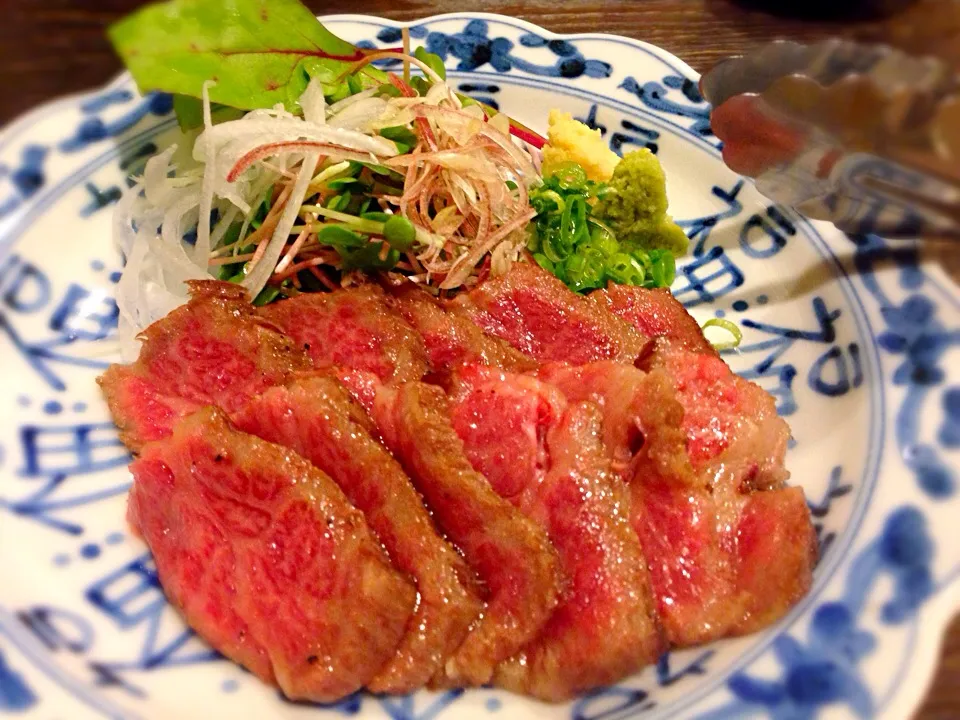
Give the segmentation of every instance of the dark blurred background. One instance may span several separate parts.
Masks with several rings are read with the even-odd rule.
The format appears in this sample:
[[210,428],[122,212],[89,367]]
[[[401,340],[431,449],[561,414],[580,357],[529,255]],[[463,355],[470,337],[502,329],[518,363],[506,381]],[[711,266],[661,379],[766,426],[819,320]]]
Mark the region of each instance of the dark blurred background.
[[[513,15],[560,33],[605,32],[642,39],[674,53],[702,72],[727,55],[743,53],[778,36],[808,42],[834,35],[872,42],[885,42],[912,53],[937,55],[960,70],[960,0],[525,0],[478,0],[470,4],[459,0],[305,0],[318,13],[368,13],[400,20],[413,20],[429,15],[468,9]],[[62,95],[96,87],[116,75],[121,69],[105,38],[104,29],[111,22],[142,4],[139,0],[0,0],[0,126],[36,105]],[[960,720],[960,619],[956,620],[945,640],[938,674],[918,717],[924,720]]]
[[[955,0],[526,0],[480,0],[470,3],[457,0],[306,0],[319,13],[361,12],[410,21],[426,15],[468,9],[508,14],[532,21],[555,32],[608,32],[646,40],[677,54],[701,72],[724,56],[745,51],[778,35],[807,41],[835,34],[894,44],[911,52],[939,54],[960,67],[960,3]],[[44,100],[104,83],[121,69],[102,33],[106,25],[141,4],[138,0],[0,0],[0,89],[0,124]]]

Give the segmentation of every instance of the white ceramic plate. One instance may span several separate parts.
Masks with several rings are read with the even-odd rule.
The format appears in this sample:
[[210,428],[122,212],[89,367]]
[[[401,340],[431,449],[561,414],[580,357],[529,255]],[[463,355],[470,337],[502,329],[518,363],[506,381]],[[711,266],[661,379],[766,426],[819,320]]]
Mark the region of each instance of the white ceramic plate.
[[[601,129],[615,151],[644,145],[658,152],[668,174],[671,212],[688,228],[693,243],[672,290],[700,320],[723,315],[739,323],[746,334],[740,350],[728,358],[734,369],[772,391],[795,436],[788,460],[794,481],[806,489],[823,548],[812,591],[781,623],[760,634],[669,655],[638,676],[565,706],[546,706],[491,689],[387,698],[359,694],[331,707],[292,704],[213,652],[189,632],[165,601],[143,543],[130,536],[124,516],[128,461],[93,380],[115,355],[113,286],[121,269],[110,239],[111,209],[127,176],[176,134],[168,96],[140,98],[126,75],[99,91],[62,100],[34,111],[0,134],[0,480],[0,712],[35,718],[205,718],[345,716],[399,720],[572,717],[581,720],[681,717],[714,718],[905,717],[921,698],[934,667],[943,628],[960,600],[958,453],[960,442],[960,291],[911,246],[869,237],[852,239],[771,204],[723,166],[691,68],[657,47],[606,35],[557,36],[533,25],[504,17],[464,13],[431,18],[410,26],[413,39],[445,57],[453,84],[542,131],[549,107],[565,109]],[[396,46],[398,24],[364,16],[327,17],[328,27],[351,41]]]

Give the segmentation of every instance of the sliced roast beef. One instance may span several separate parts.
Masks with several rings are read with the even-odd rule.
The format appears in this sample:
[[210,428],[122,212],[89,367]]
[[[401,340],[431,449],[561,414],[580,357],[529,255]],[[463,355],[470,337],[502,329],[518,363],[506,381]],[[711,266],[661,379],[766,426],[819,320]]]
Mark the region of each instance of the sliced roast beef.
[[421,598],[396,655],[367,686],[375,692],[407,693],[426,684],[463,640],[482,608],[471,571],[454,549],[439,537],[416,490],[393,457],[370,434],[372,422],[334,378],[313,376],[270,389],[250,403],[234,419],[240,429],[293,449],[331,476],[352,503],[364,513],[366,520],[386,549],[397,568],[415,579]]
[[736,588],[743,604],[744,613],[736,629],[739,634],[753,632],[776,622],[809,591],[818,555],[818,544],[803,490],[791,487],[751,493],[740,515],[734,538],[736,545]]
[[307,352],[316,367],[342,366],[372,372],[384,382],[418,380],[428,371],[426,349],[421,338],[396,311],[388,307],[383,289],[371,284],[327,293],[307,293],[260,308],[261,315],[275,324]]
[[520,372],[536,368],[536,361],[512,347],[502,339],[486,333],[464,313],[451,308],[447,309],[427,293],[413,284],[407,282],[390,289],[394,300],[391,304],[423,337],[430,359],[431,373],[444,378],[454,368],[465,363],[478,363]]
[[746,489],[770,489],[780,487],[789,476],[784,464],[790,433],[788,425],[777,414],[774,399],[759,386],[738,376],[717,356],[685,350],[667,339],[658,339],[646,360],[646,367],[663,369],[674,381],[678,399],[684,409],[683,427],[688,439],[688,450],[695,470],[713,484]]
[[[552,701],[566,700],[580,693],[615,682],[654,661],[662,648],[647,568],[637,536],[630,524],[628,488],[612,474],[602,443],[600,409],[591,403],[567,404],[556,388],[530,377],[509,374],[486,367],[469,366],[458,372],[451,404],[454,424],[476,469],[488,476],[498,491],[544,528],[559,553],[566,581],[559,605],[537,639],[497,669],[495,683],[508,689]],[[502,457],[499,434],[508,441],[506,458]]]
[[485,281],[469,292],[459,296],[450,302],[450,307],[466,314],[485,331],[506,341],[515,348],[540,361],[562,361],[578,364],[595,360],[610,359],[632,364],[646,347],[647,338],[628,324],[601,306],[572,292],[556,277],[532,263],[514,263],[508,274]]
[[537,636],[556,607],[560,582],[559,560],[544,531],[495,492],[488,481],[473,469],[464,452],[463,444],[451,424],[447,400],[439,387],[413,381],[396,386],[385,385],[378,388],[372,410],[381,435],[391,452],[398,458],[425,499],[442,531],[457,545],[488,590],[487,606],[481,621],[445,665],[446,682],[462,685],[478,685],[489,681],[497,664],[513,655]]
[[620,317],[646,336],[651,337],[666,337],[683,349],[715,355],[716,351],[707,339],[698,323],[667,288],[650,289],[634,286],[610,284],[608,288],[591,293],[588,297],[591,301]]
[[[661,370],[648,374],[626,364],[604,361],[599,361],[577,366],[560,363],[547,363],[537,371],[537,378],[557,386],[570,401],[591,401],[603,408],[603,441],[615,470],[627,480],[632,479],[636,455],[640,452],[649,469],[654,461],[664,466],[659,475],[669,477],[691,477],[691,468],[685,446],[686,439],[679,427],[684,412],[670,387],[670,381]],[[647,417],[654,403],[657,407],[658,416],[652,420]],[[648,457],[651,452],[661,453],[655,458]],[[659,433],[659,438],[647,437]]]
[[[590,400],[604,408],[604,436],[608,451],[629,482],[633,500],[632,515],[650,570],[660,616],[671,643],[682,648],[755,628],[758,614],[768,623],[787,610],[811,583],[810,541],[814,532],[801,493],[779,489],[757,494],[751,483],[744,483],[744,468],[776,466],[780,435],[770,431],[758,432],[747,419],[742,427],[728,420],[743,415],[777,425],[765,414],[772,409],[756,394],[764,391],[734,376],[718,357],[678,350],[650,373],[615,363],[592,363],[581,366],[546,364],[537,376],[557,386],[571,401]],[[761,571],[756,560],[772,550],[762,537],[801,539],[790,548],[789,574],[765,588],[751,577]],[[756,533],[757,521],[749,507],[764,507],[771,514],[764,533]],[[705,437],[713,438],[715,454],[707,454],[701,441]],[[699,453],[697,463],[690,462],[689,448]],[[704,428],[705,418],[718,423]],[[730,436],[711,435],[711,429]]]
[[567,400],[557,388],[539,381],[535,377],[511,373],[480,365],[467,365],[459,369],[453,377],[450,408],[453,425],[464,444],[465,451],[473,467],[485,477],[502,497],[515,502],[522,493],[542,480],[549,466],[549,455],[546,442],[548,431],[559,423],[567,408]]
[[148,444],[131,467],[135,479],[129,501],[129,520],[151,548],[165,593],[197,632],[215,648],[266,681],[277,683],[289,698],[331,702],[359,689],[394,655],[416,602],[416,589],[394,569],[359,511],[353,508],[332,480],[292,451],[235,430],[219,411],[208,407],[178,422],[171,437]]
[[242,287],[214,281],[190,281],[191,300],[147,328],[142,335],[143,342],[138,360],[130,366],[113,365],[98,379],[125,444],[136,453],[145,442],[168,436],[179,417],[210,403],[231,413],[267,388],[286,379],[291,373],[310,369],[310,361],[291,341],[257,316]]

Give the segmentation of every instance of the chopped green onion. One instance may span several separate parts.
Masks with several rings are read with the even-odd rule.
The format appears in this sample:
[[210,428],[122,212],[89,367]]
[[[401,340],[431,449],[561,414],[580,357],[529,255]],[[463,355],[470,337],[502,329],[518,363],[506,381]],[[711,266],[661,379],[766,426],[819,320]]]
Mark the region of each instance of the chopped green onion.
[[586,187],[587,179],[586,173],[580,165],[574,162],[565,162],[554,170],[553,174],[561,190],[581,190]]
[[560,263],[567,257],[568,253],[562,253],[562,250],[555,247],[552,237],[546,236],[541,239],[541,248],[543,255],[553,263]]
[[609,256],[619,251],[620,245],[612,234],[600,227],[594,227],[591,233],[588,245],[595,248],[605,256]]
[[554,212],[563,212],[566,206],[566,203],[561,195],[552,190],[549,190],[538,193],[536,197],[530,199],[539,201],[540,207],[535,206],[539,213],[548,212],[552,211],[547,207],[543,206],[543,201],[549,201],[553,203],[554,207]]
[[549,260],[546,256],[541,253],[534,253],[533,258],[539,265],[553,274],[556,274],[555,264]]
[[609,257],[606,267],[607,275],[615,282],[622,284],[633,285],[638,286],[643,284],[645,275],[643,266],[634,258],[627,254],[622,252],[618,252]]
[[738,347],[742,340],[742,333],[739,327],[734,323],[728,320],[719,318],[713,318],[706,321],[701,327],[705,330],[710,327],[719,327],[726,331],[732,336],[733,340],[729,342],[715,342],[711,341],[711,345],[719,351]]
[[649,264],[649,278],[647,282],[647,287],[669,287],[675,278],[676,269],[675,260],[673,254],[667,250],[657,249],[653,249],[646,253],[640,250],[638,254],[644,254]]
[[568,285],[577,292],[602,287],[605,273],[602,259],[595,256],[593,257],[576,254],[569,256],[565,262],[565,270]]

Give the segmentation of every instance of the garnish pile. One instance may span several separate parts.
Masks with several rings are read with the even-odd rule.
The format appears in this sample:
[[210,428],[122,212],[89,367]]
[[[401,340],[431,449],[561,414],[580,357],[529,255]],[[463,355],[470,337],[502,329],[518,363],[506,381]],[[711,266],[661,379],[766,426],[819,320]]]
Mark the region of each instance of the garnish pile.
[[[296,0],[205,2],[174,0],[144,8],[111,28],[111,38],[142,91],[169,91],[187,141],[152,158],[135,188],[121,203],[115,230],[128,264],[118,293],[123,324],[140,330],[186,300],[184,281],[213,277],[243,285],[259,305],[302,292],[330,290],[364,282],[370,272],[396,272],[438,295],[471,288],[486,277],[504,274],[515,261],[536,261],[577,291],[590,291],[612,282],[654,287],[669,286],[674,274],[674,256],[687,239],[667,218],[663,176],[655,157],[644,151],[620,159],[608,151],[596,132],[569,118],[551,116],[550,144],[525,127],[455,91],[447,83],[442,59],[419,48],[411,52],[406,31],[402,49],[362,50],[333,36]],[[563,136],[572,126],[589,141],[565,150]],[[638,235],[629,223],[655,221],[653,234]],[[544,178],[539,167],[547,159],[551,166]],[[396,74],[376,67],[391,62]],[[662,196],[662,208],[647,201]]]

